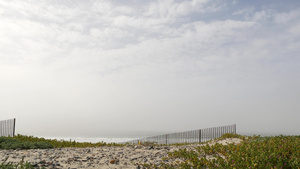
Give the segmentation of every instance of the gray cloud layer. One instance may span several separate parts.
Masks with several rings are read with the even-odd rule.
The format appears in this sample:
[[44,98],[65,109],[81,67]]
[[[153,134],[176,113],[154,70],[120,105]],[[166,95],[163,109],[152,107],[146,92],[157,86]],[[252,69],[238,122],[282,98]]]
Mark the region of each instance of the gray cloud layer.
[[101,135],[107,132],[154,131],[167,132],[209,127],[237,123],[241,132],[299,134],[298,128],[300,92],[299,87],[300,62],[299,55],[300,17],[299,2],[293,1],[284,4],[280,1],[260,2],[192,0],[180,1],[171,0],[161,1],[126,2],[100,0],[78,1],[44,1],[34,2],[26,0],[22,1],[0,1],[0,105],[1,119],[17,117],[17,132],[26,134],[61,133],[84,133],[88,131]]

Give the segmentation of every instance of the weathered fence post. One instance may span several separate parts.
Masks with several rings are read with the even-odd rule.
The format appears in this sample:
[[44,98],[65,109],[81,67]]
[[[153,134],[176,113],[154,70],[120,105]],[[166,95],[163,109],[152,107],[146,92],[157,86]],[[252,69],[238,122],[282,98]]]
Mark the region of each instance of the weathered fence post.
[[234,134],[236,134],[236,124],[234,124]]
[[201,129],[199,129],[199,143],[201,143]]
[[16,122],[16,118],[14,118],[13,131],[13,138],[15,135],[15,128]]
[[168,143],[168,134],[165,135],[166,141],[166,146]]

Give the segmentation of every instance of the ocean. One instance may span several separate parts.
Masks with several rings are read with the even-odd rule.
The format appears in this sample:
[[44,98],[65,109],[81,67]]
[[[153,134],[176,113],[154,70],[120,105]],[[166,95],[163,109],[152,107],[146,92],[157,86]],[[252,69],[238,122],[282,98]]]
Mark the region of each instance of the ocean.
[[148,137],[163,134],[160,132],[133,132],[111,133],[97,134],[99,135],[92,133],[76,133],[78,134],[70,133],[58,133],[60,132],[54,133],[48,133],[44,132],[44,134],[40,133],[28,134],[26,135],[33,135],[40,138],[50,139],[63,140],[68,141],[85,142],[96,143],[100,142],[111,143],[123,143],[129,141]]
[[63,140],[68,141],[84,142],[99,143],[97,142],[114,143],[122,143],[133,140],[138,139],[143,137],[52,137],[46,136],[42,138],[49,139]]

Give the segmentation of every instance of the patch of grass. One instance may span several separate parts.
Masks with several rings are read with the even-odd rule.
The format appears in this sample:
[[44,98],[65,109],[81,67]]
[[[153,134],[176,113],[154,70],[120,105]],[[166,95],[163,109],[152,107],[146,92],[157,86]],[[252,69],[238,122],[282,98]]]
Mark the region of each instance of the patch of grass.
[[96,143],[84,142],[84,143],[73,141],[60,140],[54,139],[50,139],[40,138],[32,136],[28,136],[17,134],[19,135],[17,135],[13,137],[0,137],[0,149],[46,149],[51,148],[72,147],[90,147],[111,146],[126,146],[122,144],[110,143],[100,142]]
[[[162,162],[159,166],[147,165],[147,168],[237,168],[244,168],[259,169],[268,168],[273,169],[277,168],[288,169],[296,169],[300,168],[300,136],[281,136],[269,137],[263,137],[257,136],[249,137],[245,137],[244,141],[239,144],[222,145],[217,143],[213,145],[197,146],[196,151],[183,149],[170,153],[166,159],[175,160],[175,162],[170,163]],[[241,138],[238,135],[227,135],[222,138],[232,138],[231,136],[235,138]]]
[[63,140],[51,139],[40,138],[32,136],[28,136],[17,134],[19,135],[14,136],[13,138],[19,141],[24,142],[29,142],[37,144],[41,144],[41,142],[47,143],[53,146],[53,148],[68,147],[92,147],[109,146],[125,146],[121,144],[111,143],[100,142],[96,143],[84,142],[84,143],[73,141],[70,140],[70,141]]
[[34,142],[25,141],[21,141],[17,139],[10,137],[0,137],[0,149],[44,149],[53,148],[53,147],[50,143],[42,141]]
[[7,162],[7,158],[8,159],[7,157],[0,165],[0,168],[3,169],[33,169],[34,167],[28,162],[24,162],[24,158],[22,158],[22,159],[19,163],[15,164],[12,162]]
[[248,137],[237,134],[230,133],[227,133],[223,134],[220,138],[219,136],[218,140],[222,140],[228,138],[238,138],[243,140],[247,140],[245,139]]

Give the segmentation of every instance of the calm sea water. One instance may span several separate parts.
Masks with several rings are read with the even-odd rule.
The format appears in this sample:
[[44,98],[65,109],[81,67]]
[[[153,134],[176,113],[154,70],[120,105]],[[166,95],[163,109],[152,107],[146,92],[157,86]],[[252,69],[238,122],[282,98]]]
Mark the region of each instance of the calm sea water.
[[[101,134],[89,133],[47,133],[45,131],[43,135],[43,133],[39,133],[33,134],[34,136],[41,137],[47,139],[52,139],[69,141],[84,142],[99,143],[97,142],[116,143],[121,143],[129,141],[148,137],[163,134],[160,132],[123,132],[119,133],[115,132]],[[33,135],[31,134],[26,134],[29,135]]]
[[51,139],[62,140],[69,141],[84,142],[88,142],[95,143],[99,142],[114,143],[120,143],[129,141],[141,138],[143,137],[52,137],[54,136],[49,137],[45,136],[47,137],[42,137],[46,139]]

